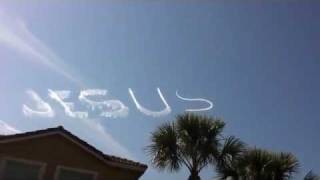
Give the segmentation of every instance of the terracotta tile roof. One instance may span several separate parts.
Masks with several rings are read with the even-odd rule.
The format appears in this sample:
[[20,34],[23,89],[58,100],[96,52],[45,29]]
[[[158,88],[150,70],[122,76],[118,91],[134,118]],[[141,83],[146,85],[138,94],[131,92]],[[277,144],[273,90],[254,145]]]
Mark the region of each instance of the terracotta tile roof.
[[139,169],[144,172],[147,168],[147,165],[137,162],[127,159],[114,156],[105,154],[101,151],[97,149],[83,140],[74,135],[70,132],[65,129],[61,126],[60,126],[52,128],[44,129],[22,133],[17,134],[0,136],[0,142],[4,140],[8,140],[12,139],[28,137],[36,135],[40,135],[44,134],[57,132],[58,133],[62,133],[70,137],[74,140],[87,148],[106,160],[111,162],[118,163],[123,164],[121,165],[133,166]]

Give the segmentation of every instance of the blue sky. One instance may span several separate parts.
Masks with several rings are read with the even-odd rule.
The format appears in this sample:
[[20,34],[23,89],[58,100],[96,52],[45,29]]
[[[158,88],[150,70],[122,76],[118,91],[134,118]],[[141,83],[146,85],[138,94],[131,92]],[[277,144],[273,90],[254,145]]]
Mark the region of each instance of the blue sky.
[[[176,89],[183,96],[191,98],[198,97],[206,98],[214,103],[214,108],[204,113],[214,116],[223,117],[227,124],[225,134],[238,136],[250,145],[280,151],[288,151],[294,153],[302,163],[301,175],[312,169],[319,174],[320,150],[319,135],[320,50],[320,2],[307,0],[261,1],[193,1],[139,0],[134,2],[126,0],[114,1],[60,1],[0,1],[0,118],[3,129],[25,131],[61,125],[105,152],[131,158],[142,162],[149,163],[143,148],[148,144],[150,132],[163,122],[173,120],[174,116],[188,108],[202,107],[207,104],[182,101],[175,96]],[[120,118],[105,118],[96,115],[86,119],[70,118],[63,112],[63,108],[48,96],[48,89],[57,90],[70,90],[72,94],[69,100],[73,102],[77,110],[89,110],[80,104],[77,97],[84,88],[108,89],[108,98],[119,100],[128,108],[128,116]],[[37,93],[43,100],[50,104],[55,113],[55,118],[26,117],[22,112],[22,104],[28,104],[31,108],[30,99],[26,91],[31,89]],[[158,86],[173,111],[169,114],[158,117],[148,116],[138,111],[127,89],[132,88],[141,104],[152,110],[161,110],[164,106],[155,90]],[[172,174],[155,170],[150,166],[142,180],[186,179],[187,175],[185,170]],[[206,169],[201,175],[204,180],[214,177],[212,169]]]

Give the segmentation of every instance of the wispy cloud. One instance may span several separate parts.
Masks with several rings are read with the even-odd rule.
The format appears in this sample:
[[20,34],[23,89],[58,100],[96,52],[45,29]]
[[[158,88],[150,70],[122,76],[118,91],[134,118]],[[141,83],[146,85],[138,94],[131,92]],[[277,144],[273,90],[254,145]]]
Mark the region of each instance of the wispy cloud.
[[[89,140],[89,142],[95,143],[94,145],[96,146],[108,154],[111,154],[120,156],[128,158],[133,160],[137,160],[137,158],[128,150],[121,144],[115,140],[113,136],[98,122],[97,121],[99,120],[93,119],[80,119],[80,120],[83,124],[86,132],[88,133],[85,138]],[[93,130],[96,134],[90,134]]]
[[0,121],[0,134],[3,135],[7,135],[20,133],[20,130],[17,129],[13,127],[5,122],[1,120]]
[[29,57],[24,59],[29,60],[35,63],[39,63],[48,67],[49,68],[62,75],[66,78],[74,82],[78,85],[83,86],[82,82],[73,76],[69,71],[66,64],[62,60],[57,54],[56,54],[29,30],[25,22],[21,19],[13,16],[7,13],[2,9],[0,9],[0,43],[21,53]]
[[[0,8],[0,44],[12,49],[28,57],[22,59],[28,60],[33,63],[41,64],[51,69],[60,74],[69,80],[81,87],[85,87],[85,83],[81,79],[74,77],[79,77],[70,73],[70,70],[61,58],[55,53],[43,42],[29,30],[25,22],[20,18],[12,15]],[[127,149],[113,138],[103,127],[99,122],[95,121],[89,121],[89,119],[82,119],[81,121],[73,120],[71,125],[69,126],[71,131],[76,129],[78,127],[87,127],[86,131],[87,133],[83,133],[82,136],[90,136],[93,141],[99,139],[100,147],[103,143],[103,146],[108,147],[107,150],[112,151],[107,153],[112,153],[123,156],[128,157],[132,157],[132,156]],[[10,126],[5,123],[0,123],[0,125],[4,133],[13,132],[18,132],[16,129]],[[22,111],[28,116],[39,115],[39,112],[36,112],[29,108],[25,106]],[[48,110],[48,106],[43,102],[37,101],[39,103],[35,105],[39,108],[43,110]],[[36,95],[29,91],[29,95],[35,100],[41,100]],[[54,116],[50,111],[49,112],[50,116]],[[45,114],[48,115],[48,112]]]

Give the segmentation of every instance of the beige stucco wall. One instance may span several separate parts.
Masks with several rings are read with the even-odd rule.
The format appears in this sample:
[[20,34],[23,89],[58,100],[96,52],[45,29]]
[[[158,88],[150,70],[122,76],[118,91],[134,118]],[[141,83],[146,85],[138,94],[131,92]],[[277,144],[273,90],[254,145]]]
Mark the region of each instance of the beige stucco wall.
[[138,179],[139,173],[135,171],[131,171],[123,169],[108,166],[103,162],[87,152],[81,148],[77,145],[71,142],[60,135],[52,135],[50,136],[20,141],[5,143],[6,144],[0,143],[0,158],[7,156],[29,160],[37,161],[46,163],[44,178],[46,180],[53,180],[57,165],[61,165],[76,168],[84,169],[92,171],[98,172],[98,176],[97,180],[134,180]]

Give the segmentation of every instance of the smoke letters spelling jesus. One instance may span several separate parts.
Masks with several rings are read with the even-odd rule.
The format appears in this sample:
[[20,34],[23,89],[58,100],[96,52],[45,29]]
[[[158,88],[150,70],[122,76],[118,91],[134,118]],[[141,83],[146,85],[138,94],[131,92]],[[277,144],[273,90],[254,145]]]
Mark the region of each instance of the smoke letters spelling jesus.
[[[99,116],[109,118],[126,117],[129,110],[127,106],[119,100],[113,99],[97,101],[97,97],[101,97],[106,96],[108,91],[104,89],[88,89],[80,91],[78,98],[77,96],[78,101],[85,105],[90,112],[97,111],[99,112]],[[27,93],[30,97],[33,102],[33,108],[23,103],[23,112],[25,116],[32,117],[46,117],[51,118],[55,116],[55,112],[49,103],[42,99],[36,92],[32,90],[28,90]],[[70,98],[71,91],[67,90],[54,90],[48,89],[48,96],[53,100],[59,104],[63,108],[66,115],[73,118],[89,118],[89,111],[76,111],[73,102],[67,101],[66,99]],[[136,107],[138,111],[148,116],[158,117],[170,114],[171,112],[171,108],[167,102],[160,89],[161,88],[157,88],[157,92],[164,106],[163,110],[155,111],[151,110],[147,108],[140,104],[136,96],[131,88],[128,88],[128,92]],[[183,101],[196,102],[201,102],[206,104],[207,106],[201,108],[193,109],[187,109],[184,111],[191,112],[207,111],[213,108],[213,103],[207,99],[201,98],[186,98],[179,95],[178,91],[176,91],[176,97]]]

